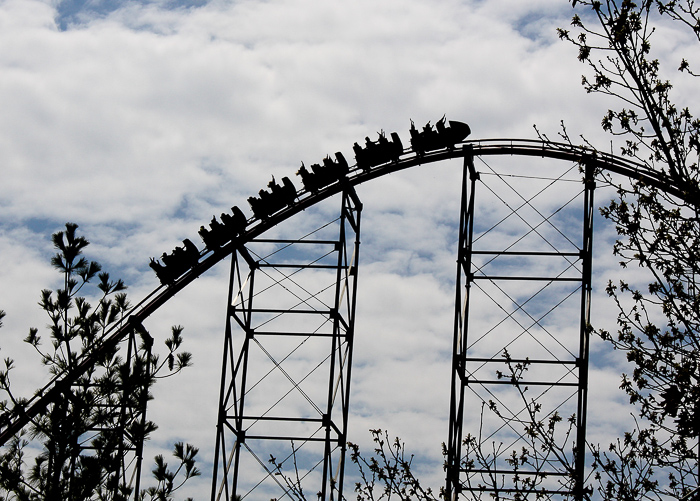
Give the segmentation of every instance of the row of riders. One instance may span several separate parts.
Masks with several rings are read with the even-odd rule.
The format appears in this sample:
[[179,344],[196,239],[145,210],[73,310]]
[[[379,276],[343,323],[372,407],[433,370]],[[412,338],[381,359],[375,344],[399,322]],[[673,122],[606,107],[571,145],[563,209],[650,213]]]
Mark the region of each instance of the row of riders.
[[[411,150],[420,156],[428,152],[446,148],[451,149],[470,134],[469,126],[461,122],[450,121],[448,127],[444,116],[433,128],[429,122],[419,131],[411,120]],[[404,152],[402,143],[397,133],[392,133],[389,140],[382,130],[377,141],[373,142],[367,137],[363,148],[356,142],[353,146],[357,168],[369,173],[373,167],[390,162],[397,162]],[[259,197],[249,197],[248,201],[255,218],[261,220],[265,220],[282,209],[295,203],[298,194],[296,188],[288,177],[282,177],[282,184],[278,184],[273,177],[268,184],[269,191],[263,189],[259,191]],[[351,170],[342,153],[336,152],[334,161],[328,156],[322,160],[322,164],[312,164],[308,170],[303,163],[296,174],[300,176],[306,192],[315,193],[331,184],[343,181]],[[162,253],[161,262],[151,257],[150,266],[155,272],[162,284],[170,284],[199,262],[200,252],[191,240],[185,238],[183,247],[176,247],[171,254]],[[221,223],[213,216],[208,228],[200,227],[199,234],[208,250],[215,250],[244,233],[248,221],[244,213],[235,205],[231,214],[221,213]]]

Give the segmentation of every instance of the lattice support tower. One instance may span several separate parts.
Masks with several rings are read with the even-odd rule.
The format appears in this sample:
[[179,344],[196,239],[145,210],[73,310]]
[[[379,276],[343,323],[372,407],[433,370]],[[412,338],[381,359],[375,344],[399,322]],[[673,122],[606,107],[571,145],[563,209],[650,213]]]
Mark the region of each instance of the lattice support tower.
[[[70,386],[70,391],[63,393],[51,410],[54,414],[66,411],[66,406],[74,405],[84,397],[77,395],[92,394],[93,404],[98,411],[93,413],[85,420],[86,428],[76,428],[70,420],[56,431],[63,436],[55,440],[59,443],[63,440],[73,442],[72,449],[79,452],[71,456],[68,466],[73,473],[79,466],[77,462],[79,457],[105,454],[105,450],[110,451],[108,457],[100,456],[100,462],[109,461],[104,478],[100,482],[108,498],[116,499],[137,498],[140,486],[146,414],[152,368],[152,351],[153,339],[139,323],[137,328],[131,329],[119,350],[126,349],[116,363],[107,356],[109,368],[105,368],[105,360],[99,360],[87,371],[84,378],[80,378]],[[100,387],[114,388],[108,397],[99,400],[93,395],[101,395]],[[50,449],[48,458],[49,470],[54,462],[55,449]],[[77,409],[72,409],[70,414],[75,414]],[[73,481],[68,489],[73,491]]]
[[118,453],[119,463],[115,477],[119,480],[109,489],[115,494],[113,498],[118,499],[116,493],[121,485],[125,486],[134,493],[135,498],[140,495],[144,439],[144,434],[147,428],[147,407],[150,391],[150,382],[153,370],[152,361],[153,338],[140,324],[128,337],[126,358],[128,370],[123,373],[121,401],[118,424],[113,431],[119,436],[120,444]]
[[[446,489],[448,499],[487,499],[539,492],[543,499],[584,499],[585,441],[590,319],[594,176],[593,158],[572,165],[558,177],[550,179],[514,175],[502,176],[485,163],[484,172],[476,171],[473,154],[466,153],[463,174],[455,310]],[[486,225],[478,223],[484,207],[500,215]],[[565,202],[553,206],[549,200],[560,199],[565,192]],[[568,179],[574,173],[579,182]],[[480,207],[477,192],[484,202]]]
[[238,247],[232,256],[214,467],[211,500],[281,498],[308,485],[306,496],[327,500],[342,500],[343,466],[345,460],[359,251],[361,203],[352,187],[342,192],[340,217],[297,239],[255,239]]

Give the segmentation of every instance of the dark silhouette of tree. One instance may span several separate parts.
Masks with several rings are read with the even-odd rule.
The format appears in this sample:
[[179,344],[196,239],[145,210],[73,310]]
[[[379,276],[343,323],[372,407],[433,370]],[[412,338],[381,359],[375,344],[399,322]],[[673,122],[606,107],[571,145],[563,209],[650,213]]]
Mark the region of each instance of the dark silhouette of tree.
[[[152,397],[149,391],[157,379],[174,375],[191,364],[191,354],[181,351],[182,327],[176,326],[166,341],[167,355],[162,359],[150,351],[154,340],[142,327],[129,339],[129,350],[118,347],[99,357],[97,363],[65,389],[61,398],[52,403],[0,451],[0,500],[118,500],[131,498],[166,500],[185,480],[200,474],[195,465],[196,448],[175,444],[174,455],[180,465],[171,472],[161,456],[156,457],[156,467],[153,472],[157,485],[140,493],[134,491],[139,484],[125,475],[129,465],[125,463],[129,450],[140,460],[142,443],[158,426],[145,418],[145,405]],[[51,235],[56,253],[50,262],[62,275],[63,287],[55,291],[42,290],[39,304],[50,318],[48,347],[43,344],[38,328],[31,328],[24,341],[35,349],[50,376],[60,376],[75,366],[77,362],[100,346],[101,339],[111,327],[124,321],[130,308],[123,280],[112,280],[97,262],[86,259],[82,253],[89,244],[85,237],[76,234],[77,224],[68,223],[65,230]],[[5,395],[0,404],[0,420],[21,413],[27,401],[14,394],[11,377],[15,361],[5,357],[0,374],[0,391]],[[0,320],[6,315],[0,311]]]
[[442,498],[435,495],[431,488],[423,487],[412,471],[413,455],[408,455],[405,450],[405,445],[400,438],[390,439],[388,432],[373,428],[370,432],[376,445],[373,456],[367,457],[362,455],[358,446],[352,443],[348,444],[351,461],[359,468],[360,481],[355,483],[355,491],[357,501],[368,501],[396,499],[404,501],[414,500],[429,501],[436,501]]
[[[358,470],[358,481],[354,482],[354,496],[348,496],[347,487],[343,499],[353,498],[359,501],[377,501],[395,499],[402,501],[436,501],[443,499],[441,491],[439,497],[429,488],[423,487],[419,480],[412,471],[413,455],[406,454],[404,442],[398,437],[391,440],[387,431],[371,428],[370,433],[375,446],[372,456],[362,455],[359,445],[349,442],[348,447],[351,461]],[[280,477],[285,489],[284,498],[300,501],[309,499],[304,492],[296,456],[296,450],[292,442],[292,460],[295,473],[291,474],[284,470],[284,462],[280,462],[272,455],[269,460],[274,474]],[[320,500],[321,493],[317,493]]]
[[[562,492],[575,492],[577,483],[575,460],[575,435],[576,415],[562,416],[557,410],[545,412],[538,397],[530,397],[529,388],[523,380],[531,364],[528,360],[515,362],[505,349],[503,355],[508,371],[497,371],[496,378],[511,382],[516,392],[524,412],[514,415],[502,413],[501,406],[495,401],[482,402],[480,428],[477,434],[469,434],[463,439],[464,453],[460,466],[466,470],[472,470],[476,467],[483,472],[477,475],[466,475],[465,486],[472,490],[473,499],[489,499],[521,501],[528,499],[547,499],[546,488],[547,471],[552,471],[552,466],[556,464],[560,474],[556,483]],[[489,443],[483,439],[484,412],[486,408],[492,413],[511,425],[516,430],[522,430],[519,448],[508,451],[504,443],[493,440]],[[503,489],[507,483],[513,492]],[[590,494],[590,489],[586,489],[584,495]],[[480,492],[488,487],[490,491]]]
[[651,279],[645,291],[622,281],[608,283],[607,293],[618,306],[617,333],[602,329],[597,332],[616,349],[624,351],[634,370],[622,376],[622,387],[637,412],[637,427],[607,449],[592,447],[600,494],[607,499],[699,499],[698,435],[700,431],[700,303],[698,295],[700,264],[699,176],[700,122],[683,103],[676,102],[667,72],[670,64],[680,72],[677,78],[692,79],[698,76],[687,60],[661,61],[653,56],[652,43],[659,27],[670,27],[700,43],[700,9],[693,0],[572,1],[579,13],[573,16],[572,30],[559,29],[559,36],[578,47],[578,59],[590,69],[582,81],[587,92],[608,95],[614,103],[602,119],[602,128],[621,141],[621,153],[662,173],[684,193],[682,200],[638,181],[630,185],[616,184],[618,197],[601,210],[603,215],[615,224],[619,237],[613,249],[623,267],[634,265],[648,269]]

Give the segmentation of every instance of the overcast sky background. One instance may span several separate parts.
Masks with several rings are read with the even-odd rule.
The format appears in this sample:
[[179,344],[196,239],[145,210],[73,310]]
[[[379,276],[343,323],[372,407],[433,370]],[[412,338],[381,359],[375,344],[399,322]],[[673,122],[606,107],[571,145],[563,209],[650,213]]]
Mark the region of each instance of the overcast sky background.
[[[351,160],[353,143],[382,130],[399,133],[406,146],[411,118],[419,125],[443,117],[470,123],[473,138],[536,138],[533,124],[554,138],[563,119],[573,138],[581,134],[607,152],[611,141],[598,128],[609,102],[584,92],[579,82],[585,69],[576,59],[576,50],[556,38],[556,27],[567,26],[573,11],[564,0],[386,0],[378,1],[254,0],[228,1],[0,0],[0,161],[3,185],[0,194],[0,307],[8,313],[0,337],[1,356],[17,359],[15,382],[29,393],[45,381],[34,353],[20,343],[30,326],[42,327],[47,322],[37,304],[40,289],[59,286],[59,276],[49,267],[50,235],[71,220],[92,243],[87,254],[129,284],[132,301],[137,301],[159,285],[147,262],[189,237],[198,243],[197,228],[235,204],[249,212],[245,199],[266,185],[270,175],[292,177],[302,160],[310,164],[338,150]],[[441,485],[440,443],[446,439],[454,266],[461,162],[444,162],[379,179],[357,188],[364,205],[358,320],[350,440],[368,445],[367,428],[386,428],[405,439],[410,450],[425,459],[428,484]],[[186,376],[160,384],[148,415],[162,427],[153,441],[154,450],[181,439],[200,446],[204,479],[189,493],[206,499],[213,449],[222,334],[224,326],[227,265],[223,263],[190,286],[149,321],[150,332],[164,339],[172,323],[185,325],[185,348],[193,352],[195,365]],[[589,433],[605,441],[628,411],[618,387],[620,359],[595,342]],[[600,294],[616,269],[608,246],[614,232],[597,222],[594,319],[611,322],[615,312]],[[662,60],[674,63],[693,41],[662,30],[658,46]],[[310,223],[301,216],[277,231],[291,238]],[[331,214],[339,202],[309,212],[308,218]],[[677,92],[691,96],[681,81]]]

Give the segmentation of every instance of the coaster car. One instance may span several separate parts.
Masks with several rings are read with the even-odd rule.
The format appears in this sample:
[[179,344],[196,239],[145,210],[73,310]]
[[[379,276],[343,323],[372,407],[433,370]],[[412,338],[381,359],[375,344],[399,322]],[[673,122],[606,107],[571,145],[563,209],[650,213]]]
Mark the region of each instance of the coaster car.
[[417,130],[414,123],[411,119],[411,127],[410,131],[411,139],[411,148],[419,155],[423,155],[427,152],[442,149],[453,149],[456,143],[463,141],[471,132],[470,128],[467,124],[456,121],[449,121],[449,127],[446,126],[446,120],[444,116],[436,123],[434,130],[429,121],[424,127],[422,131]]
[[277,184],[273,175],[272,181],[267,184],[270,191],[262,190],[259,191],[259,198],[249,196],[248,201],[255,216],[259,219],[264,220],[285,207],[294,203],[296,198],[297,191],[290,179],[287,177],[282,177],[282,185]]
[[217,221],[213,216],[208,229],[203,226],[200,226],[199,233],[207,248],[211,250],[217,249],[239,235],[244,231],[247,224],[247,219],[241,210],[236,206],[231,208],[233,214],[222,213],[220,217],[222,222]]
[[200,254],[198,248],[188,239],[183,240],[184,247],[176,247],[171,254],[163,253],[161,257],[162,263],[152,257],[149,265],[155,272],[160,281],[163,285],[167,285],[171,284],[184,273],[198,263]]
[[378,141],[372,142],[367,136],[365,139],[365,148],[361,147],[356,141],[353,146],[357,166],[365,171],[369,171],[372,167],[393,161],[397,161],[403,152],[403,147],[400,139],[397,133],[391,133],[391,141],[387,139],[385,134],[383,131],[379,133]]
[[296,174],[301,176],[304,187],[307,191],[314,193],[327,186],[344,178],[349,171],[349,165],[341,152],[336,152],[335,156],[336,160],[334,162],[329,155],[323,159],[323,165],[317,164],[312,164],[309,171],[303,163]]

